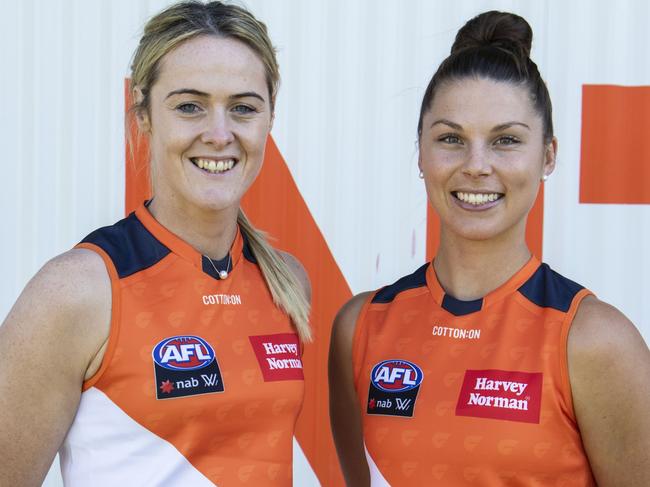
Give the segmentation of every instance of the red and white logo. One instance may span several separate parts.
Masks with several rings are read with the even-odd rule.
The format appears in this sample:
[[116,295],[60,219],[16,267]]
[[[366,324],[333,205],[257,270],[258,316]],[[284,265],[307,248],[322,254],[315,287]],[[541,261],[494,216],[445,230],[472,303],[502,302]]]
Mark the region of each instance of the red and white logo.
[[534,373],[514,371],[492,370],[466,370],[456,409],[456,416],[467,416],[532,423],[539,423],[543,377],[543,373]]
[[300,355],[300,348],[298,336],[294,333],[285,333],[281,334],[254,336],[249,337],[251,344],[260,365],[261,371],[265,381],[296,380],[304,380],[303,367]]

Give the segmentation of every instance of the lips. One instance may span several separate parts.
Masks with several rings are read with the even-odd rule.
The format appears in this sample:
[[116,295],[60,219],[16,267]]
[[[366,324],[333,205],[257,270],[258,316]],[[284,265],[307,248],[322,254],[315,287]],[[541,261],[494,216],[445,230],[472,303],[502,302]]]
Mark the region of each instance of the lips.
[[196,167],[212,174],[223,173],[232,169],[238,162],[238,160],[234,158],[219,159],[219,160],[211,158],[197,157],[189,159]]

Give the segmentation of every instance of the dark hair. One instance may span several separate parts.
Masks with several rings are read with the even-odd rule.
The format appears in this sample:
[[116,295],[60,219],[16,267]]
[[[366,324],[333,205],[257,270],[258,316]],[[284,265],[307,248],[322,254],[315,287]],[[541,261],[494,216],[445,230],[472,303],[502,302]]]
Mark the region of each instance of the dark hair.
[[542,118],[544,140],[548,143],[553,138],[552,105],[548,91],[536,65],[529,57],[531,48],[533,35],[531,27],[525,19],[512,13],[489,11],[472,18],[458,31],[449,56],[441,64],[427,86],[422,102],[418,126],[418,137],[422,132],[423,117],[429,108],[439,86],[446,82],[470,77],[491,79],[520,85],[528,89],[534,107]]

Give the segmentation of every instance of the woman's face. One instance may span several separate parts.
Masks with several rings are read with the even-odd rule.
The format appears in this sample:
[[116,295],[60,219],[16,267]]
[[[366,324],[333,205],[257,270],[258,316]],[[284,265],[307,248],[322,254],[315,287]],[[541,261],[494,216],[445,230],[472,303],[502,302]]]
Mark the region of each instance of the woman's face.
[[424,116],[420,141],[419,166],[423,173],[430,202],[439,215],[443,229],[471,240],[481,240],[512,235],[524,236],[527,215],[534,203],[542,176],[550,174],[555,165],[556,141],[544,144],[542,119],[535,110],[525,87],[483,78],[468,78],[446,83],[439,87],[428,112]]
[[183,43],[163,57],[160,63],[158,79],[151,89],[149,114],[140,120],[141,128],[148,132],[152,165],[152,179],[153,193],[156,199],[165,199],[168,205],[213,210],[222,210],[239,206],[240,199],[253,182],[261,168],[266,140],[272,124],[272,113],[263,63],[251,49],[239,41],[211,36],[199,36]]

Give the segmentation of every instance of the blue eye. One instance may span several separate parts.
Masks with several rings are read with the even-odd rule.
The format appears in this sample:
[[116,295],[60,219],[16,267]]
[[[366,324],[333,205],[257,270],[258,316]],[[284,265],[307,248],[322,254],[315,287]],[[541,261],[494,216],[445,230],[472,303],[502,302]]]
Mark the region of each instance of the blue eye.
[[199,106],[193,103],[184,103],[177,106],[175,109],[184,114],[195,114],[199,112],[201,110]]
[[250,106],[241,104],[239,105],[234,106],[232,110],[236,113],[241,115],[245,115],[257,112],[257,110]]

